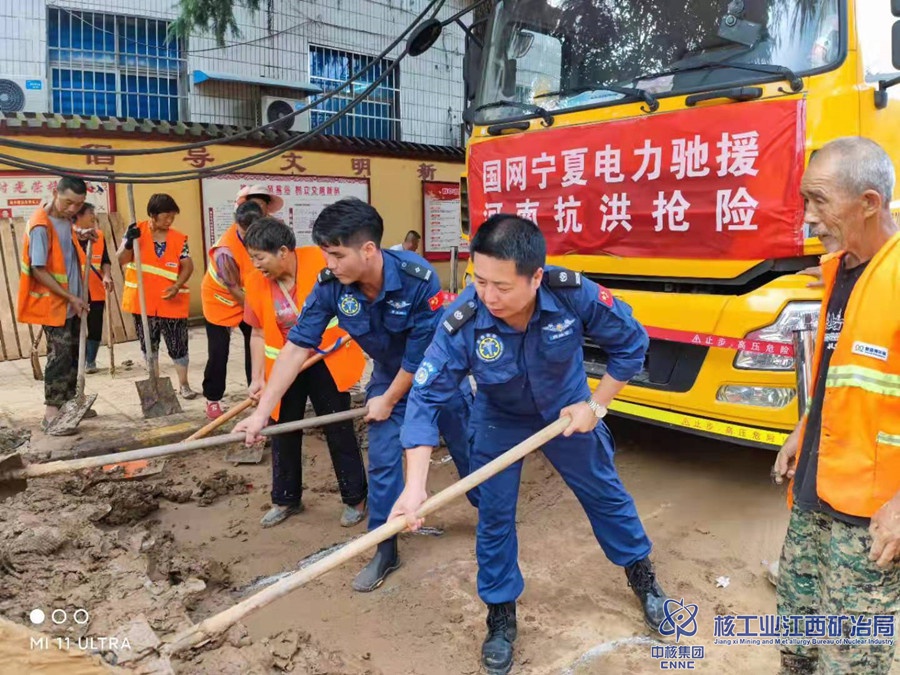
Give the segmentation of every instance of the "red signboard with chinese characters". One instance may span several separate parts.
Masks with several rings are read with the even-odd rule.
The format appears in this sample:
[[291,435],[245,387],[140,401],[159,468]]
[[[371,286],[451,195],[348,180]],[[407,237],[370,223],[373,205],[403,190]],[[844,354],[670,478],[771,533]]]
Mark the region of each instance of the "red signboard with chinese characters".
[[513,135],[471,145],[468,175],[472,224],[476,225],[494,213],[515,213],[538,222],[546,237],[549,255],[602,254],[629,257],[752,260],[799,256],[803,249],[803,203],[798,190],[804,166],[804,102],[791,100],[698,108],[659,115]]
[[[39,205],[44,201],[52,198],[53,190],[59,180],[59,176],[9,171],[2,171],[0,175],[0,218],[19,218],[28,219]],[[105,214],[115,210],[115,193],[108,182],[86,181],[88,189],[87,201],[93,204],[98,213]]]
[[451,260],[451,247],[457,246],[459,260],[468,259],[468,242],[462,238],[460,220],[460,183],[423,181],[423,255],[428,261]]

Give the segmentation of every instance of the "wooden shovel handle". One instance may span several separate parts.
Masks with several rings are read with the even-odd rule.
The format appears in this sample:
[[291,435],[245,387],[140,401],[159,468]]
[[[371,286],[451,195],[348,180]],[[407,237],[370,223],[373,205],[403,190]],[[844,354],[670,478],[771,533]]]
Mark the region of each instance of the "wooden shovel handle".
[[[306,568],[296,572],[226,610],[210,617],[198,624],[175,635],[171,641],[162,647],[163,654],[174,654],[201,643],[225,631],[246,616],[282,597],[382,542],[388,540],[408,527],[405,517],[396,517],[381,526]],[[427,500],[418,511],[417,516],[424,517],[442,507],[526,456],[563,432],[572,420],[568,415],[554,422],[485,465]]]
[[[18,479],[52,475],[99,467],[109,464],[123,463],[135,460],[155,458],[192,452],[244,441],[247,436],[242,432],[234,432],[188,442],[183,440],[175,443],[120,452],[68,460],[61,460],[29,465],[0,473],[0,482]],[[272,436],[310,428],[316,428],[365,416],[368,410],[367,406],[271,426],[264,428],[259,434],[263,436]]]
[[[256,403],[249,398],[206,425],[185,439],[186,442],[196,440],[204,437],[236,416]],[[336,347],[342,348],[354,340],[350,337],[341,341],[340,346],[337,341],[327,350],[324,353],[320,352],[309,358],[299,370],[298,375],[314,364],[320,361],[330,355]]]
[[239,404],[229,410],[216,419],[210,422],[185,439],[186,442],[196,440],[204,437],[242,412],[255,404],[253,399],[248,398]]

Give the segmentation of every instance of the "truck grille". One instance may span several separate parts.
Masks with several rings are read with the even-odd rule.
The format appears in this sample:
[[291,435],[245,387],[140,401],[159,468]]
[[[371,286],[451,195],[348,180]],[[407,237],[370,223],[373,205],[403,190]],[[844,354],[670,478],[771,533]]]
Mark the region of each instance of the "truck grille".
[[[694,385],[708,350],[706,346],[678,343],[661,340],[651,339],[642,371],[632,379],[630,384],[653,389],[681,393],[689,391]],[[589,376],[599,378],[606,372],[607,355],[602,348],[587,338],[583,346],[585,369]]]

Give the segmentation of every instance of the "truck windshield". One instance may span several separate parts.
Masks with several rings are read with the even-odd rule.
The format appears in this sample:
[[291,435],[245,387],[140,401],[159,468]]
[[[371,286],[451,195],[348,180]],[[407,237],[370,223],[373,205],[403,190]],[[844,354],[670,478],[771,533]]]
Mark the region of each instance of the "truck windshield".
[[475,107],[475,122],[484,123],[531,115],[518,106],[491,105],[503,100],[536,105],[549,110],[613,104],[636,98],[603,86],[636,89],[658,97],[727,87],[778,77],[746,68],[750,65],[779,66],[799,75],[837,64],[841,54],[839,0],[571,0],[500,0],[497,4],[484,52],[483,71]]

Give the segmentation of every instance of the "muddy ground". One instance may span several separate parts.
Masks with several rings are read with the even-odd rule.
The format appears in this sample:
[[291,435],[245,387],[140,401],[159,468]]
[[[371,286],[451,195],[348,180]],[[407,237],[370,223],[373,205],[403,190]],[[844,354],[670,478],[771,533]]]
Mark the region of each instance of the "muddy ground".
[[[223,450],[168,460],[161,474],[138,481],[107,481],[96,475],[39,479],[0,509],[0,615],[54,637],[95,637],[86,647],[129,672],[152,672],[158,663],[138,656],[152,648],[153,634],[131,627],[136,639],[131,650],[105,650],[98,638],[119,635],[135,617],[143,617],[160,640],[226,607],[297,567],[306,557],[362,534],[364,527],[340,528],[340,501],[330,461],[320,437],[306,438],[305,512],[270,530],[257,525],[268,504],[270,462],[236,467],[223,461]],[[484,609],[475,592],[474,511],[463,500],[426,523],[444,530],[443,535],[404,535],[401,548],[405,565],[372,595],[352,592],[350,582],[364,560],[354,561],[252,615],[217,644],[172,662],[175,673],[222,674],[281,673],[468,675],[479,672],[479,651],[484,632]],[[772,454],[614,421],[620,474],[633,494],[652,540],[660,580],[670,595],[698,605],[698,633],[680,644],[705,645],[705,656],[694,669],[714,673],[763,673],[777,670],[778,657],[773,647],[712,645],[714,615],[774,613],[774,590],[765,579],[763,562],[777,558],[787,519],[782,492],[767,480]],[[518,512],[521,562],[527,585],[520,602],[515,673],[648,673],[660,671],[638,604],[620,571],[603,558],[578,503],[541,455],[527,459]],[[30,612],[34,609],[87,609],[89,624],[31,625]],[[432,467],[432,489],[440,489],[456,478],[451,462]]]

